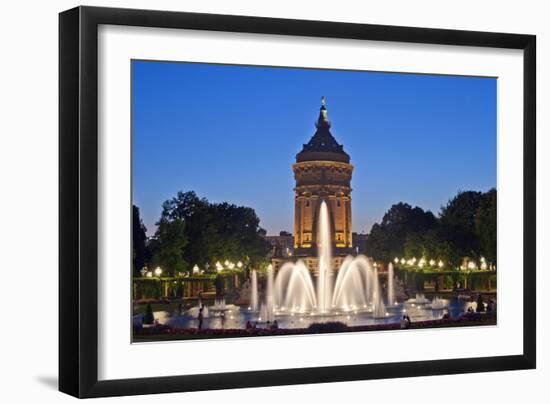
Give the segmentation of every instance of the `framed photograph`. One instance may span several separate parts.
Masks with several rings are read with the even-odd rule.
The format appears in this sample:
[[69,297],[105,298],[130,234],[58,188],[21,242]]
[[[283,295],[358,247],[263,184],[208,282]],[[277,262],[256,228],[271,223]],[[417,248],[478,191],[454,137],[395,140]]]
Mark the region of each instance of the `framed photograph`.
[[60,266],[59,389],[78,398],[477,372],[535,368],[536,361],[535,202],[535,36],[528,35],[173,12],[80,7],[60,13]]

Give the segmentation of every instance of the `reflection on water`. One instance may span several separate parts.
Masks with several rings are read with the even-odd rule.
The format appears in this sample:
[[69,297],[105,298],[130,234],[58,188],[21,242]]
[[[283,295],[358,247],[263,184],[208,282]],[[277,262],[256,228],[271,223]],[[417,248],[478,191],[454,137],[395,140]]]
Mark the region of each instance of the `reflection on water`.
[[[411,299],[403,303],[387,307],[385,317],[374,316],[372,311],[351,310],[344,312],[334,312],[328,315],[320,315],[310,312],[275,312],[275,318],[280,328],[307,328],[310,324],[315,323],[338,321],[350,326],[356,326],[395,323],[400,321],[401,317],[405,314],[414,322],[441,319],[446,312],[452,317],[457,317],[467,311],[470,306],[474,311],[476,307],[476,302],[459,300],[455,297],[447,299],[437,298],[431,300],[423,298],[417,301]],[[252,311],[247,307],[229,305],[227,310],[218,312],[211,310],[209,316],[203,320],[203,328],[218,329],[244,329],[247,322],[257,323],[257,327],[265,327],[266,323],[260,321],[260,313]],[[155,313],[155,318],[159,323],[169,325],[176,328],[198,328],[198,322],[196,312],[192,309],[182,315],[165,311]]]

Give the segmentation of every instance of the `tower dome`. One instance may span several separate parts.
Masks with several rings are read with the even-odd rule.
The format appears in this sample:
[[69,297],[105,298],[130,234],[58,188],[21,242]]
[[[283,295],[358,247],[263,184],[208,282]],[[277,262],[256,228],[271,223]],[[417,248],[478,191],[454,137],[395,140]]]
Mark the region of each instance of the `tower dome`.
[[296,156],[296,161],[298,162],[323,160],[328,161],[337,161],[349,163],[350,159],[349,155],[343,150],[343,146],[338,143],[330,131],[330,121],[328,120],[327,111],[325,104],[325,98],[322,96],[319,116],[315,125],[316,127],[316,131],[307,144],[304,144],[302,149]]

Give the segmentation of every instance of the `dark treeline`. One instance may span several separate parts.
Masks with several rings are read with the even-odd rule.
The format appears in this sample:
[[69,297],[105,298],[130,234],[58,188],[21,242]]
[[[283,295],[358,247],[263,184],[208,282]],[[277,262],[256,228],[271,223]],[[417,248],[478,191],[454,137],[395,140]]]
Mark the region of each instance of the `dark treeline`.
[[145,228],[140,218],[138,207],[133,206],[133,261],[134,275],[138,277],[143,266],[153,267],[160,266],[166,276],[178,274],[179,272],[190,273],[194,264],[203,269],[208,265],[211,270],[215,269],[214,264],[218,261],[239,261],[256,267],[266,262],[268,247],[265,237],[265,230],[259,227],[259,219],[252,208],[225,203],[210,203],[206,198],[200,198],[192,192],[180,192],[173,198],[164,202],[160,219],[157,223],[157,230],[154,236],[147,240]]
[[492,189],[485,193],[470,191],[460,192],[443,207],[437,217],[429,211],[403,203],[394,204],[385,214],[381,222],[374,224],[366,242],[367,253],[375,259],[388,262],[396,257],[417,258],[424,257],[428,259],[443,260],[449,268],[460,266],[464,258],[478,259],[483,256],[489,262],[496,263],[496,216],[497,206],[496,189]]
[[[143,266],[151,268],[159,266],[163,269],[163,274],[169,276],[181,272],[190,273],[194,264],[203,269],[208,265],[213,272],[216,261],[238,261],[258,267],[266,263],[269,247],[265,239],[265,230],[259,227],[259,219],[252,208],[225,203],[211,203],[192,192],[178,192],[175,197],[163,203],[161,216],[154,236],[147,240],[145,227],[141,220],[138,207],[133,206],[133,263],[134,275],[138,277]],[[380,223],[374,224],[366,241],[367,254],[376,260],[388,262],[397,257],[443,260],[447,268],[455,268],[461,265],[464,259],[478,259],[483,256],[490,263],[496,263],[496,190],[492,189],[485,193],[472,191],[460,192],[443,207],[437,217],[431,212],[403,203],[394,204],[385,214]]]

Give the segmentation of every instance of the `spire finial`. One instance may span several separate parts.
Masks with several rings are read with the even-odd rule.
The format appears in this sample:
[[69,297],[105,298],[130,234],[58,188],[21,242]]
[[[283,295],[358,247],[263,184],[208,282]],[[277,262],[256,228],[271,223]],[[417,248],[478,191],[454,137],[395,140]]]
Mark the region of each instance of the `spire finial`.
[[326,101],[326,100],[325,96],[321,96],[321,103],[320,112],[316,125],[317,128],[322,127],[330,127],[330,123],[328,119],[326,105],[325,107]]

